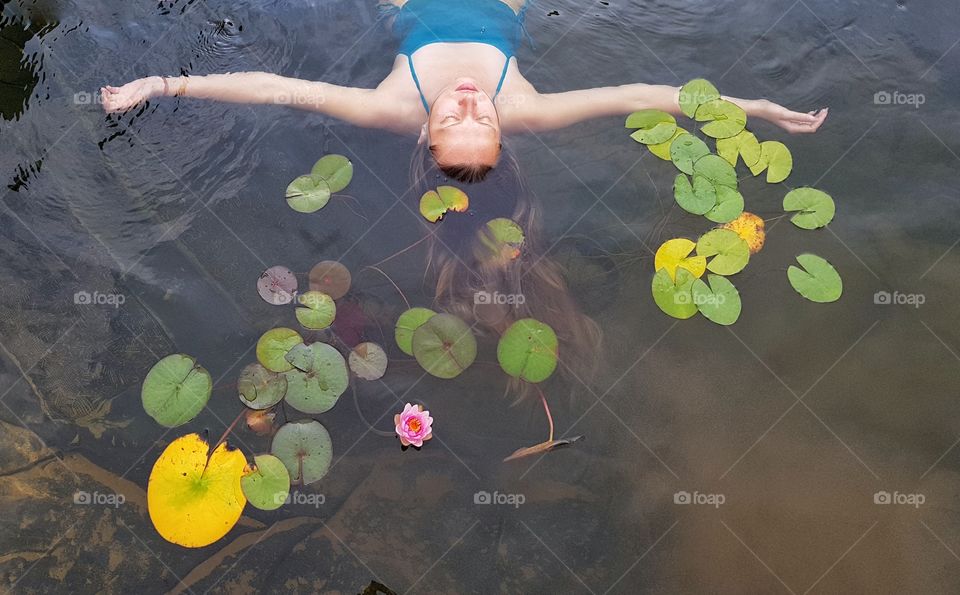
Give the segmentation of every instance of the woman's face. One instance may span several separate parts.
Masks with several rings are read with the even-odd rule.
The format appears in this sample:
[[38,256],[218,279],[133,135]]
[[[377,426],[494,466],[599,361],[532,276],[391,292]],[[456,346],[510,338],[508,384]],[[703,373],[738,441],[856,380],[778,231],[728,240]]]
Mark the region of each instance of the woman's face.
[[441,92],[431,108],[428,123],[429,144],[437,161],[440,166],[474,164],[494,166],[499,156],[501,147],[501,131],[498,113],[491,98],[481,90],[474,79],[460,78]]

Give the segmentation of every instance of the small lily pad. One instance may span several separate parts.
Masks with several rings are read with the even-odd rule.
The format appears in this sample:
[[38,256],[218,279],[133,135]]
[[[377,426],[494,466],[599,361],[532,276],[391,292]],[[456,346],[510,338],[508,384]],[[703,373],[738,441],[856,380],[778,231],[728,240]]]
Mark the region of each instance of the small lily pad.
[[736,232],[721,228],[709,231],[700,237],[697,243],[697,254],[708,258],[707,269],[720,275],[732,275],[742,270],[748,263],[750,254],[748,244]]
[[706,318],[719,325],[731,325],[738,319],[742,308],[740,296],[734,285],[726,278],[718,275],[710,274],[706,283],[701,279],[696,279],[691,288],[694,302],[699,310]]
[[686,130],[678,126],[677,127],[673,135],[673,136],[666,141],[661,143],[648,145],[650,152],[662,160],[669,161],[671,160],[670,154],[670,150],[673,140],[683,134],[690,134]]
[[286,199],[288,204],[293,210],[303,213],[312,213],[324,207],[328,202],[331,195],[331,190],[326,180],[319,176],[311,175],[305,175],[295,179],[286,189]]
[[675,238],[663,243],[656,252],[654,264],[656,272],[665,268],[672,282],[675,278],[677,269],[681,268],[685,269],[698,279],[706,271],[706,258],[702,256],[690,256],[696,246],[694,242],[685,238]]
[[326,182],[331,193],[339,192],[346,188],[352,179],[353,175],[353,166],[349,159],[342,155],[335,154],[331,154],[323,157],[315,163],[311,171],[311,175],[320,177]]
[[699,159],[694,163],[693,170],[695,175],[703,176],[716,186],[727,186],[734,189],[738,188],[736,170],[726,161],[722,158],[716,155],[708,154]]
[[395,339],[398,346],[401,350],[408,355],[413,355],[413,349],[412,342],[414,332],[423,324],[437,314],[432,310],[420,307],[416,307],[407,310],[401,314],[398,318],[395,329]]
[[179,426],[195,418],[208,402],[212,389],[212,382],[209,372],[197,363],[194,357],[183,354],[172,354],[161,359],[153,366],[144,379],[141,395],[143,406],[146,412],[160,424],[170,428]]
[[292,365],[286,360],[285,356],[293,347],[303,342],[302,337],[294,330],[283,327],[272,329],[263,334],[258,341],[256,348],[257,359],[266,369],[275,372],[285,372],[292,369]]
[[759,159],[756,164],[748,166],[755,177],[765,170],[767,171],[766,181],[769,183],[778,183],[783,181],[789,176],[792,171],[793,162],[791,153],[787,147],[781,143],[776,141],[766,141],[761,144],[761,154]]
[[337,300],[344,296],[350,289],[352,281],[351,273],[344,265],[337,261],[326,260],[316,264],[309,273],[309,282],[310,290],[324,292],[333,299]]
[[257,410],[265,410],[275,405],[281,401],[286,393],[287,385],[286,378],[282,375],[269,371],[259,363],[255,362],[246,366],[240,374],[237,385],[241,403],[245,406]]
[[297,319],[306,329],[319,330],[329,327],[334,321],[336,314],[336,306],[332,297],[320,291],[309,291],[299,295],[297,300],[301,307],[297,307],[295,313]]
[[652,294],[657,305],[665,314],[678,319],[687,319],[695,315],[698,310],[693,301],[691,288],[695,278],[687,269],[679,268],[676,273],[676,282],[671,278],[666,269],[658,270],[652,281]]
[[813,302],[822,303],[834,302],[840,298],[843,286],[841,277],[833,266],[823,258],[812,254],[806,253],[798,256],[797,260],[803,269],[792,265],[787,270],[789,282],[800,295]]
[[747,243],[751,255],[760,251],[764,245],[765,239],[765,224],[764,220],[755,214],[744,211],[734,220],[723,224],[721,227],[735,232]]
[[520,257],[522,247],[525,241],[525,237],[522,228],[513,220],[506,218],[497,218],[487,222],[485,228],[479,231],[481,243],[496,257],[506,262]]
[[665,142],[674,136],[677,128],[675,118],[668,113],[658,110],[647,109],[634,112],[626,118],[625,128],[638,129],[630,136],[636,141],[648,145],[653,145]]
[[254,456],[255,465],[240,479],[241,488],[244,495],[251,505],[259,509],[268,511],[280,508],[288,498],[290,485],[290,474],[283,462],[274,455],[265,454]]
[[810,187],[801,187],[791,191],[783,198],[783,210],[787,212],[799,211],[791,217],[791,222],[799,228],[811,230],[823,227],[831,222],[835,214],[835,204],[832,198],[826,193]]
[[709,122],[700,129],[705,134],[713,138],[721,139],[736,136],[744,130],[747,119],[744,110],[732,102],[721,99],[715,99],[699,105],[695,115],[696,120],[700,122]]
[[320,341],[303,347],[299,346],[288,354],[288,362],[295,368],[284,373],[287,380],[286,402],[297,410],[310,414],[318,414],[330,410],[349,386],[349,379],[346,364],[341,354],[332,346]]
[[715,205],[711,210],[704,214],[705,218],[716,223],[727,223],[734,220],[742,214],[744,207],[744,199],[740,192],[727,186],[720,185],[715,187],[717,200]]
[[371,381],[380,379],[384,376],[388,363],[388,358],[383,348],[375,343],[369,342],[365,342],[359,344],[353,348],[349,354],[348,359],[350,369],[354,374],[363,379]]
[[257,282],[258,293],[264,301],[273,305],[282,305],[290,303],[297,290],[298,284],[296,277],[287,267],[277,265],[269,268],[262,273]]
[[558,338],[550,326],[531,318],[517,320],[504,332],[499,341],[497,349],[497,357],[502,368],[508,375],[533,383],[539,383],[549,378],[556,368],[558,361]]
[[439,378],[450,379],[456,377],[469,367],[476,358],[477,344],[472,331],[460,318],[449,314],[436,314],[414,331],[412,343],[414,357],[425,371]]
[[330,435],[323,425],[311,418],[284,424],[274,436],[271,447],[271,453],[282,461],[290,476],[291,483],[299,485],[307,485],[324,478],[332,463],[333,451]]
[[704,79],[694,79],[685,84],[680,91],[678,100],[680,109],[687,117],[694,118],[700,105],[715,100],[720,99],[720,94],[716,87],[708,81]]
[[738,157],[742,158],[744,164],[749,167],[754,165],[760,160],[761,152],[761,146],[755,135],[747,130],[743,130],[738,134],[732,137],[718,139],[716,143],[717,154],[723,158],[733,166],[737,165]]
[[440,186],[435,191],[431,190],[425,193],[420,199],[420,212],[424,218],[433,223],[441,221],[448,211],[459,212],[465,212],[469,206],[469,200],[467,194],[458,188],[451,186]]
[[694,163],[701,158],[710,154],[710,150],[706,143],[696,136],[692,134],[683,134],[674,139],[670,147],[670,157],[675,166],[682,172],[689,175],[694,174]]
[[674,193],[677,204],[686,211],[698,215],[703,215],[715,207],[717,201],[717,192],[711,182],[703,176],[695,175],[692,184],[685,174],[681,173],[676,176],[674,187]]

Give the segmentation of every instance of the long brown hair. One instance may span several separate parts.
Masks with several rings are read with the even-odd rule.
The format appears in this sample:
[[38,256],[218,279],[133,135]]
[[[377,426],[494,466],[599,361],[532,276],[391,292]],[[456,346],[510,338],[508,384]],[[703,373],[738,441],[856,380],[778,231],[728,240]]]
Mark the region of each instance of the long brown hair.
[[[470,209],[464,213],[452,213],[442,220],[429,241],[427,272],[435,281],[435,307],[464,319],[479,333],[498,337],[516,320],[534,318],[551,326],[559,338],[559,358],[558,373],[589,384],[594,380],[600,356],[601,333],[596,323],[582,312],[567,286],[561,267],[544,252],[539,221],[542,211],[536,196],[528,191],[523,181],[518,163],[512,152],[505,145],[498,165],[483,182],[463,187],[470,197]],[[483,238],[488,220],[501,217],[512,219],[523,230],[525,238],[520,254],[514,259],[496,259],[485,257]],[[420,144],[411,164],[411,185],[418,191],[413,194],[418,197],[427,190],[449,182],[435,164],[428,151]],[[505,303],[489,303],[494,295],[506,296]],[[523,395],[523,388],[514,382],[519,397]],[[572,381],[571,388],[579,387],[579,382]]]

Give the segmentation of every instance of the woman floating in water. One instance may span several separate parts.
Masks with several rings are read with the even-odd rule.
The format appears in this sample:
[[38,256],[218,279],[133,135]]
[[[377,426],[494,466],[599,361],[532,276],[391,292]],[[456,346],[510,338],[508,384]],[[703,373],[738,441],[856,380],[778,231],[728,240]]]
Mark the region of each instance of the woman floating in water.
[[[515,54],[523,34],[524,0],[392,0],[381,7],[392,14],[394,31],[401,42],[391,73],[373,90],[289,78],[260,72],[171,77],[154,76],[133,81],[121,87],[108,86],[101,89],[105,111],[123,112],[151,98],[165,96],[192,97],[238,103],[287,105],[319,112],[356,125],[419,135],[418,145],[428,147],[439,168],[449,177],[462,182],[478,182],[499,162],[502,134],[543,131],[565,127],[581,121],[604,116],[625,115],[641,109],[658,109],[679,115],[679,88],[662,85],[632,84],[555,93],[539,93],[520,72]],[[795,112],[769,101],[726,98],[743,108],[747,116],[765,119],[792,133],[816,132],[827,116],[827,108],[808,113]]]

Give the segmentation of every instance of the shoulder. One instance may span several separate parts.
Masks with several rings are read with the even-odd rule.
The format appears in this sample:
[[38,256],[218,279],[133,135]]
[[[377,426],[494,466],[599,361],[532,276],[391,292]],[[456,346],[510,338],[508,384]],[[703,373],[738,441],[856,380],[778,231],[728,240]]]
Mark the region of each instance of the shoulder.
[[542,97],[534,87],[520,72],[515,56],[511,61],[502,87],[495,100],[502,130],[506,133],[522,132],[526,131],[528,123],[538,110]]

